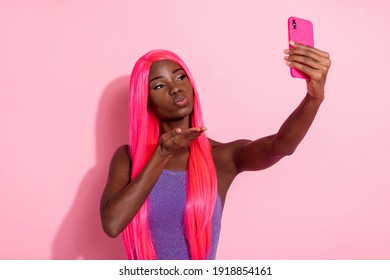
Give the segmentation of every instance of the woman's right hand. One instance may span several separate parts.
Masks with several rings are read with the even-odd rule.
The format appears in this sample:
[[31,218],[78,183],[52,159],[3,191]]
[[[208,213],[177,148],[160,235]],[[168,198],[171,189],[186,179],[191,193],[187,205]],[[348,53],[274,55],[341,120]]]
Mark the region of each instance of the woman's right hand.
[[160,150],[164,156],[172,156],[176,154],[183,149],[188,148],[192,142],[205,132],[207,129],[204,127],[193,127],[183,131],[181,128],[177,128],[161,135],[159,139],[158,146]]

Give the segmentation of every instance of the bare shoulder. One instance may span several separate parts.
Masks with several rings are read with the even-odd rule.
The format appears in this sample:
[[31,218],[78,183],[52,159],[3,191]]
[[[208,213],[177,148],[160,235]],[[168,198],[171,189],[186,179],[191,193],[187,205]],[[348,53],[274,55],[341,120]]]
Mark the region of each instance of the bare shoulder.
[[127,145],[123,145],[119,147],[118,147],[114,153],[110,164],[109,174],[108,181],[113,180],[129,180],[129,178],[131,167],[131,162],[129,156],[129,146]]
[[219,169],[229,173],[234,173],[235,176],[238,173],[236,165],[236,160],[238,156],[240,149],[245,145],[252,141],[245,139],[239,139],[234,141],[223,143],[216,141],[212,139],[209,139],[210,144],[214,161],[217,169]]
[[112,160],[117,161],[119,161],[125,163],[130,164],[129,153],[129,145],[123,145],[121,146],[120,146],[116,149],[112,158]]
[[233,140],[235,141],[225,143],[219,142],[209,138],[208,137],[212,150],[216,149],[231,150],[233,151],[234,150],[238,147],[240,147],[250,142],[252,142],[251,140],[243,139]]
[[105,188],[102,196],[101,203],[101,207],[103,207],[111,197],[121,190],[130,180],[131,168],[131,162],[129,156],[129,145],[123,145],[118,147],[114,153],[111,160],[108,176]]

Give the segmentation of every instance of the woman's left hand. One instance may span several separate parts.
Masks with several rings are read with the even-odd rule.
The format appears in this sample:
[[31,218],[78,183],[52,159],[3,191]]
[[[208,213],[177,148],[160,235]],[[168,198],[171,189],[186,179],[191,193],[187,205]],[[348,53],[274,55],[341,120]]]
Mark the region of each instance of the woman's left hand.
[[327,74],[329,69],[331,65],[330,54],[315,48],[299,44],[294,42],[290,42],[290,45],[294,48],[285,50],[284,53],[288,55],[285,57],[286,63],[289,67],[297,69],[306,74],[309,78],[307,81],[307,86],[308,94],[313,97],[324,99],[324,90]]

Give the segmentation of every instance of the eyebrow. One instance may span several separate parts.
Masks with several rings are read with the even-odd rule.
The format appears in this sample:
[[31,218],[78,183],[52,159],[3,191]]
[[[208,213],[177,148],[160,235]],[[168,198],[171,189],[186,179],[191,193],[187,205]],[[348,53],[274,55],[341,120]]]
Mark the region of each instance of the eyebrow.
[[[164,76],[158,76],[153,78],[148,82],[150,83],[155,80],[162,78],[164,78]],[[172,74],[174,74],[179,71],[181,70],[185,71],[181,68],[178,68],[174,70],[173,69]]]

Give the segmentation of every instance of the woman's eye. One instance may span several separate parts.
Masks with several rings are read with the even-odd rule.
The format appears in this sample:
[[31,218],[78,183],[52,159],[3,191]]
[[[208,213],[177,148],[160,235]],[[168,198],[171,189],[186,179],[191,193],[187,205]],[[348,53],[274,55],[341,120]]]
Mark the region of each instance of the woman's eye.
[[162,84],[160,84],[156,85],[153,89],[156,89],[154,90],[159,89],[163,88],[163,85]]
[[178,80],[182,80],[186,78],[187,76],[184,74],[180,75],[180,77],[179,75]]

